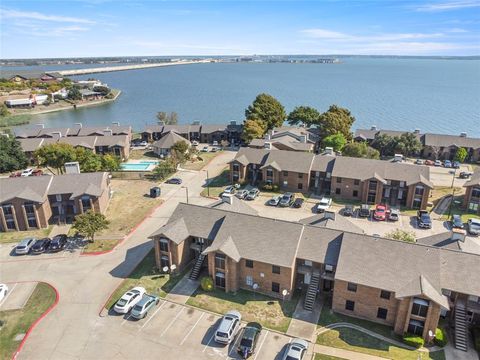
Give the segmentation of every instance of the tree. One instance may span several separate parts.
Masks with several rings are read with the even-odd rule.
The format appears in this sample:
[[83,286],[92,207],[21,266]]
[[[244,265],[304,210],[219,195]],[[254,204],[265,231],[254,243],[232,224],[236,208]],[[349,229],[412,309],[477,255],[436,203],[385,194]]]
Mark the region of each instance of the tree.
[[0,173],[8,172],[18,170],[23,168],[27,166],[28,161],[22,149],[21,145],[19,141],[13,137],[4,135],[0,135]]
[[404,241],[407,242],[411,243],[415,243],[416,241],[415,233],[399,229],[395,229],[389,233],[385,234],[386,237],[391,239]]
[[324,147],[331,147],[336,151],[341,151],[347,142],[345,138],[342,133],[339,133],[325,137],[322,142]]
[[109,172],[113,171],[117,171],[119,170],[121,161],[119,157],[110,154],[106,154],[101,157],[102,169],[104,171],[109,171]]
[[3,105],[0,105],[0,117],[6,117],[6,116],[10,115],[10,113],[6,105],[5,104],[1,104]]
[[355,118],[351,114],[349,110],[335,105],[331,105],[329,109],[320,116],[319,121],[319,126],[323,137],[339,133],[343,134],[346,140],[350,141],[352,138],[351,127],[355,121]]
[[40,166],[45,166],[55,168],[60,174],[64,174],[64,163],[69,162],[76,161],[76,152],[75,148],[71,145],[66,143],[55,143],[51,144],[45,145],[35,151],[35,156]]
[[73,100],[82,100],[82,95],[79,89],[75,87],[73,87],[69,90],[68,95],[68,99]]
[[80,166],[81,172],[96,172],[102,170],[102,157],[96,154],[92,151],[88,149],[81,147],[76,147],[75,150],[75,155],[76,161],[78,161]]
[[379,134],[377,133],[371,144],[371,147],[378,150],[379,151],[381,156],[392,156],[394,155],[396,143],[393,137],[386,134]]
[[253,102],[245,111],[245,116],[247,120],[254,120],[259,122],[263,124],[262,126],[264,130],[262,136],[266,131],[271,129],[275,127],[281,126],[284,122],[286,118],[285,110],[282,104],[276,99],[272,96],[268,94],[263,93],[258,95]]
[[380,155],[379,151],[368,146],[368,144],[364,142],[353,142],[345,145],[341,153],[345,156],[355,157],[362,158],[379,159]]
[[178,115],[176,112],[172,112],[169,114],[166,112],[160,111],[162,112],[158,112],[156,116],[157,116],[158,121],[163,123],[166,125],[174,125],[178,124]]
[[411,156],[420,152],[422,148],[422,145],[416,136],[412,133],[406,132],[399,136],[394,138],[396,142],[395,151],[399,152],[406,156]]
[[99,92],[104,96],[108,95],[111,91],[111,89],[109,87],[105,86],[101,85],[103,86],[95,86],[92,91]]
[[290,112],[287,118],[287,122],[291,125],[297,125],[302,124],[308,127],[319,124],[319,120],[321,115],[319,111],[312,107],[306,106],[299,106],[294,108],[293,112]]
[[95,234],[102,230],[108,229],[109,222],[103,214],[94,212],[92,210],[88,210],[88,211],[82,214],[75,216],[75,220],[72,227],[78,231],[81,234],[91,239],[91,242],[94,242],[94,238]]
[[262,138],[265,132],[265,130],[262,122],[254,120],[245,120],[242,134],[242,138],[246,143],[250,143],[253,139],[260,138]]
[[468,153],[466,149],[462,147],[463,148],[458,148],[455,155],[454,160],[455,161],[457,161],[461,163],[465,162],[466,159],[468,155]]
[[174,173],[175,173],[177,165],[175,160],[170,157],[163,160],[165,161],[160,162],[157,166],[153,171],[153,175],[156,179],[163,180],[165,179]]
[[189,145],[184,141],[177,141],[171,148],[171,155],[176,162],[177,164],[182,163],[183,163],[189,158],[188,153],[189,149]]

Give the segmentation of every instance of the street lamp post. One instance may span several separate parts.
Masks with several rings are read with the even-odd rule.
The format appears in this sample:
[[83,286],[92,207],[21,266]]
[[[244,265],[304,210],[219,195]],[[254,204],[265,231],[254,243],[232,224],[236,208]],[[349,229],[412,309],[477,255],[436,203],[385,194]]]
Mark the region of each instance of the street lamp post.
[[206,172],[206,175],[207,179],[206,177],[207,192],[207,196],[210,196],[209,187],[209,175],[208,170],[202,170]]
[[452,189],[451,198],[449,206],[448,219],[450,219],[451,215],[452,208],[454,200],[455,191],[454,184],[456,172],[456,169],[452,170],[450,170],[449,173],[452,174],[452,178],[451,189]]
[[188,187],[184,186],[181,187],[184,188],[186,191],[186,199],[188,205],[189,202],[189,198]]

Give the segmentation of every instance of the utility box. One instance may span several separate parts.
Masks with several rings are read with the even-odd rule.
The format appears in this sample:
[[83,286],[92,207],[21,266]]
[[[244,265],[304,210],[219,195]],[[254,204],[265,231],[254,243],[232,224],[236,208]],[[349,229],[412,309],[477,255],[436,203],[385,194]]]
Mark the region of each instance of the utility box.
[[161,195],[161,191],[160,187],[152,187],[150,190],[150,197],[153,198],[159,197]]

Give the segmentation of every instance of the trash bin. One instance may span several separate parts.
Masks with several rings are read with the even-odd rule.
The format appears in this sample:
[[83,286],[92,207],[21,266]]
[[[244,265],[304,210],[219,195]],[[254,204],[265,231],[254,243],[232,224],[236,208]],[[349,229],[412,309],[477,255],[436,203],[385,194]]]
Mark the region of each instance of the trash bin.
[[161,195],[161,191],[160,187],[154,187],[150,189],[150,197],[155,198],[160,196]]

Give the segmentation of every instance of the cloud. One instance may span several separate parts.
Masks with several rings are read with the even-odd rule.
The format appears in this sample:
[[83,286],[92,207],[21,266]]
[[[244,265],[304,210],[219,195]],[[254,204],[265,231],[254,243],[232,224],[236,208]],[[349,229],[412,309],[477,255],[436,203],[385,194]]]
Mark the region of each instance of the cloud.
[[480,2],[477,0],[460,0],[456,1],[452,1],[432,3],[423,5],[416,7],[415,11],[432,12],[447,11],[460,9],[480,7]]
[[449,33],[466,33],[469,31],[461,28],[453,28],[448,30]]
[[95,21],[90,20],[86,19],[73,17],[53,15],[48,15],[37,12],[21,11],[10,9],[0,9],[0,19],[25,19],[41,21],[48,22],[71,23],[88,24],[95,24]]
[[249,49],[245,49],[237,47],[218,45],[189,44],[181,43],[176,43],[172,44],[159,41],[145,41],[133,41],[132,44],[137,46],[141,48],[152,50],[173,51],[180,49],[181,50],[186,50],[190,49],[193,50],[216,51],[222,51],[233,52],[237,51],[243,53],[250,51]]
[[439,38],[445,35],[442,33],[384,33],[369,35],[355,35],[322,29],[317,28],[313,29],[307,29],[301,30],[301,32],[311,38],[320,39],[331,41],[345,41],[354,42],[377,41],[394,41],[414,39],[420,39]]

